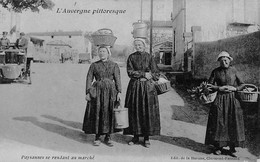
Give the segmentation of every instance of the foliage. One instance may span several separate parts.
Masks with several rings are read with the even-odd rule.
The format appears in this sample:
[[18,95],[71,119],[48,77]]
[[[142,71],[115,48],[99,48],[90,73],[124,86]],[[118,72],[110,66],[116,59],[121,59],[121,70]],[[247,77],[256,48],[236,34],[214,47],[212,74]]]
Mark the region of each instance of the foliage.
[[190,93],[191,97],[195,98],[193,97],[199,98],[204,95],[206,95],[206,96],[212,92],[212,90],[207,86],[207,82],[203,82],[198,86],[194,87],[191,89],[186,90]]
[[220,40],[211,42],[200,42],[195,44],[195,50],[194,63],[195,61],[194,69],[194,73],[195,78],[208,78],[213,69],[219,66],[219,64],[216,60],[217,56],[220,52],[224,50],[230,53],[234,60],[231,64],[237,69],[246,83],[256,84],[254,85],[260,86],[260,77],[259,73],[260,57],[260,31],[252,33],[238,36]]
[[52,9],[54,7],[54,3],[50,0],[0,0],[0,5],[2,5],[2,7],[7,8],[9,10],[13,10],[13,11],[21,13],[21,12],[29,9],[33,12],[39,12],[39,9],[40,7],[44,9]]

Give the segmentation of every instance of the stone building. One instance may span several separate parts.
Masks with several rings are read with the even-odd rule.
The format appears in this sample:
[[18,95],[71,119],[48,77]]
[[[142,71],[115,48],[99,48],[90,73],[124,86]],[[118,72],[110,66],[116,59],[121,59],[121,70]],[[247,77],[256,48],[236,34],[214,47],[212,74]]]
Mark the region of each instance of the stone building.
[[43,46],[44,50],[44,53],[38,53],[39,57],[37,58],[45,59],[42,61],[47,62],[62,62],[62,58],[63,58],[72,62],[77,63],[79,59],[78,57],[80,53],[81,54],[90,55],[91,51],[91,42],[84,36],[84,32],[80,31],[55,31],[53,32],[40,32],[30,33],[26,34],[30,37],[33,37],[44,40]]

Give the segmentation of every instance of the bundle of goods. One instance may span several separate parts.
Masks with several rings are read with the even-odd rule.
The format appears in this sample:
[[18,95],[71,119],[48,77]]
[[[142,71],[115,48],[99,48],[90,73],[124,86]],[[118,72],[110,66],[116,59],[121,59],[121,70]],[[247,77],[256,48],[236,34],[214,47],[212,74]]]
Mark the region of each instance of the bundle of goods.
[[114,44],[117,38],[118,37],[115,37],[111,29],[105,28],[101,29],[100,29],[92,34],[91,36],[93,40],[94,45],[97,46],[103,45],[110,46],[112,47]]
[[191,96],[194,97],[198,98],[203,104],[206,104],[214,102],[215,99],[217,94],[217,91],[214,92],[208,85],[206,82],[202,82],[199,86],[195,87],[192,87],[194,88],[188,90],[189,93],[191,93]]

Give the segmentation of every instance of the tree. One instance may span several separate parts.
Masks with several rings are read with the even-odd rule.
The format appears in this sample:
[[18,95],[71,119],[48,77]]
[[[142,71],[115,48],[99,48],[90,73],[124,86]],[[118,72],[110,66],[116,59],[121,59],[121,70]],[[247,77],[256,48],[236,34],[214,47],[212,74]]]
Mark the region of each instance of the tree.
[[52,9],[54,7],[54,3],[50,0],[0,0],[0,5],[2,5],[2,7],[7,8],[9,10],[13,10],[13,11],[21,13],[21,12],[29,9],[33,12],[39,12],[39,9],[40,7],[44,9]]

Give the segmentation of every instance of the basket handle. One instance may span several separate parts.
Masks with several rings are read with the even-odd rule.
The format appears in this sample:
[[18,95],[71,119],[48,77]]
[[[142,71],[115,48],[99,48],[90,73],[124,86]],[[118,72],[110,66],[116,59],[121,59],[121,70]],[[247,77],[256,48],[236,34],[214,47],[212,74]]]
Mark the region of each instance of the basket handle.
[[114,106],[114,110],[117,110],[122,109],[122,105],[120,97],[119,100],[116,100],[118,103],[119,104],[117,108],[115,107]]
[[251,87],[256,89],[256,92],[258,92],[258,90],[257,86],[256,86],[252,84],[243,84],[245,88],[246,87]]
[[168,79],[165,75],[160,73],[160,77],[164,78],[164,79],[168,80]]
[[99,29],[98,32],[106,30],[107,32],[107,30],[111,32],[109,33],[113,35],[113,31],[111,29],[107,28],[101,28],[103,29]]

